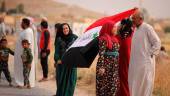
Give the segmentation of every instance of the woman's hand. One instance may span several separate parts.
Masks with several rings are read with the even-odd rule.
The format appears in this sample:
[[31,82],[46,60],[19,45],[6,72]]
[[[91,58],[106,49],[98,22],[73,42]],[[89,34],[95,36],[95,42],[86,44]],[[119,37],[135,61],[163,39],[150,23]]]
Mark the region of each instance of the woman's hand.
[[100,68],[99,70],[99,74],[102,75],[105,73],[105,69],[104,68]]
[[63,61],[59,60],[58,59],[57,64],[62,64],[62,62]]

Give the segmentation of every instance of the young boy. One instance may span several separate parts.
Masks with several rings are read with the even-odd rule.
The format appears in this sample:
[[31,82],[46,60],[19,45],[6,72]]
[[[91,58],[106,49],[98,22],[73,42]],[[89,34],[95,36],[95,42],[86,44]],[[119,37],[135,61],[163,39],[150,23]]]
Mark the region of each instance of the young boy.
[[29,76],[31,68],[31,65],[33,58],[31,51],[30,47],[29,49],[30,43],[29,44],[28,40],[22,40],[23,52],[21,56],[23,64],[23,69],[24,83],[24,87],[30,89],[31,87],[30,88]]
[[8,67],[8,62],[9,54],[14,55],[14,53],[11,49],[7,47],[7,40],[5,39],[1,39],[0,42],[0,76],[2,71],[3,72],[6,78],[9,83],[9,86],[12,86],[11,81],[12,83],[12,81]]

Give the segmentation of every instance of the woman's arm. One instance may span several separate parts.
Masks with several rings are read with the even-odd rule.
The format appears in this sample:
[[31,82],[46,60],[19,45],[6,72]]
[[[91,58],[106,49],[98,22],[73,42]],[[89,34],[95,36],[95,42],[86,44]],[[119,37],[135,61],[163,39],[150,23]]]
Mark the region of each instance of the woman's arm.
[[54,60],[56,64],[60,59],[61,61],[60,54],[60,41],[59,37],[56,41],[55,47]]

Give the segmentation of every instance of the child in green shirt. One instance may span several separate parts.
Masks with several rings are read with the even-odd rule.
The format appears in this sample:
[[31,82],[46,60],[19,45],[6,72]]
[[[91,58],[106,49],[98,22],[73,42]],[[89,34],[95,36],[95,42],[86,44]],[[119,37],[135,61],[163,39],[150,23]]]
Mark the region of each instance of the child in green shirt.
[[31,64],[33,59],[33,56],[30,47],[29,49],[30,45],[30,42],[29,44],[28,40],[22,40],[23,52],[21,56],[23,64],[23,69],[24,83],[24,87],[28,88],[28,89],[32,88],[30,87],[29,76],[31,68]]

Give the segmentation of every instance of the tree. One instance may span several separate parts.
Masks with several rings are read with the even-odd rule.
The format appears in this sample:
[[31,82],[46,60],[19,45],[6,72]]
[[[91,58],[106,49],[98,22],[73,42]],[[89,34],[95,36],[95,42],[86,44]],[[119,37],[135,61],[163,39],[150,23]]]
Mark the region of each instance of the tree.
[[164,30],[166,33],[170,33],[170,26],[168,26],[164,28]]
[[17,12],[17,10],[15,9],[9,9],[7,12],[7,14],[16,14]]
[[0,11],[2,12],[6,12],[6,5],[5,1],[6,0],[2,1],[1,6],[1,10]]
[[16,9],[17,9],[17,13],[24,13],[24,5],[23,4],[19,4]]

